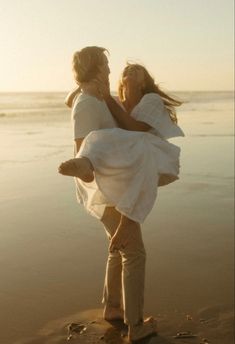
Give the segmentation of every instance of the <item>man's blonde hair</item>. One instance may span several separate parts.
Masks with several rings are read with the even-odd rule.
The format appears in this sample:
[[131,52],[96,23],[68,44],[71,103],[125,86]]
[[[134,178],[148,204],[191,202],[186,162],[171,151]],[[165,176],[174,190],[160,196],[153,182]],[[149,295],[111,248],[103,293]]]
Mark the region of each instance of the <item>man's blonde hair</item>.
[[104,60],[105,52],[109,52],[105,48],[96,46],[88,46],[74,53],[72,62],[74,75],[76,82],[79,84],[86,82],[88,82],[96,78],[96,77],[100,71],[100,67],[104,64]]

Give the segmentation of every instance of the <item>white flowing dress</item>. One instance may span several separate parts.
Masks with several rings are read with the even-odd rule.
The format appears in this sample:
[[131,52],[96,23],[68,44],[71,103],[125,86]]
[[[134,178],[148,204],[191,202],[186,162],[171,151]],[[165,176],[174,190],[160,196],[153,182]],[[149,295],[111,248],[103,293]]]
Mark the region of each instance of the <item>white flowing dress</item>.
[[100,219],[106,206],[113,206],[120,212],[136,222],[143,223],[153,206],[157,196],[158,186],[166,185],[179,179],[179,166],[180,148],[166,140],[170,138],[185,135],[179,126],[172,122],[160,96],[154,93],[149,93],[142,98],[132,111],[131,116],[137,120],[144,122],[151,126],[151,130],[147,132],[130,131],[118,128],[101,129],[92,131],[86,136],[76,157],[87,157],[92,162],[95,172],[95,180],[91,183],[84,183],[80,179],[75,178],[77,189],[77,197],[79,202],[83,204],[88,212]]

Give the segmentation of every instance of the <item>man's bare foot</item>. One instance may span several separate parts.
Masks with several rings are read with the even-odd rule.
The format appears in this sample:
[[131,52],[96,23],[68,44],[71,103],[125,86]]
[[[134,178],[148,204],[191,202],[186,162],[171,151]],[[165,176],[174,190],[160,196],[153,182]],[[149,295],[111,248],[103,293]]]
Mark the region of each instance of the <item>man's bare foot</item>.
[[135,326],[129,326],[128,333],[128,339],[130,342],[134,342],[147,337],[151,335],[156,335],[157,333],[157,320],[152,317],[150,317],[146,319],[141,323]]
[[104,310],[103,314],[103,318],[108,321],[121,320],[125,319],[124,318],[124,312],[123,310],[119,308],[109,307],[105,307]]
[[84,157],[72,159],[69,160],[64,162],[59,166],[58,171],[59,173],[64,175],[76,177],[84,181],[85,182],[91,182],[94,180],[93,167],[89,159]]

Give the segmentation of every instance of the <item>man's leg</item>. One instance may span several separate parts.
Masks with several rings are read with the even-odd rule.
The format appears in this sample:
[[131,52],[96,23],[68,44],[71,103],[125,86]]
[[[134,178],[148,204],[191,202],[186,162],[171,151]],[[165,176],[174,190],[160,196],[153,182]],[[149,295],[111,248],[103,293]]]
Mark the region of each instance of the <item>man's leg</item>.
[[124,320],[128,327],[128,335],[130,341],[142,339],[151,334],[156,333],[156,321],[151,317],[143,321],[144,295],[145,267],[146,255],[139,223],[133,221],[122,215],[120,224],[115,234],[112,239],[111,251],[115,251],[115,247],[119,248],[122,258],[122,285],[124,309]]
[[122,282],[123,296],[125,323],[129,325],[135,325],[143,321],[144,297],[145,270],[146,254],[142,238],[141,229],[139,223],[133,222],[129,226],[128,230],[131,231],[131,235],[127,245],[122,249],[120,251],[122,258],[122,265],[123,269],[122,274]]
[[[140,225],[133,221],[127,220],[125,230],[129,230],[130,236],[128,242],[124,248],[118,251],[117,250],[109,254],[107,265],[104,292],[104,298],[106,314],[114,318],[118,318],[120,314],[121,301],[120,301],[122,292],[123,294],[124,320],[128,327],[128,332],[129,340],[138,340],[156,332],[156,321],[151,317],[143,321],[144,295],[145,267],[146,255],[142,237]],[[116,231],[120,223],[121,218],[121,214],[117,212],[114,208],[106,208],[105,214],[102,220],[108,230],[109,238],[111,238]]]
[[[119,318],[123,318],[122,293],[122,259],[119,251],[116,251],[112,253],[109,252],[107,262],[106,268],[106,272],[104,286],[103,300],[104,306],[104,318],[110,320]],[[107,207],[101,220],[104,225],[107,235],[110,240],[119,225],[121,214],[112,207]]]

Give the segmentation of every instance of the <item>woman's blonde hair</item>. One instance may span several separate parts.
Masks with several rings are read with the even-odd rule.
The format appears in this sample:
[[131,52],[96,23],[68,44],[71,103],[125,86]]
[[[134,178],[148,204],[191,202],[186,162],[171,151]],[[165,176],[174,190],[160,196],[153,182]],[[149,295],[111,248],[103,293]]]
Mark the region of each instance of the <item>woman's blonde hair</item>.
[[171,120],[175,123],[179,122],[178,121],[177,119],[175,107],[178,106],[182,105],[183,102],[174,98],[173,97],[168,95],[160,89],[160,87],[155,83],[154,79],[149,73],[145,67],[139,64],[127,63],[127,65],[123,70],[121,78],[119,82],[118,92],[120,100],[124,102],[123,85],[123,78],[128,71],[128,70],[133,69],[137,71],[142,71],[144,75],[144,83],[142,89],[143,96],[144,95],[150,93],[157,93],[161,98],[163,102],[169,113]]
[[102,47],[92,46],[88,46],[74,53],[72,63],[75,81],[80,85],[81,83],[88,82],[96,78],[100,71],[99,68],[104,64],[104,60],[105,52],[109,52],[104,48]]

